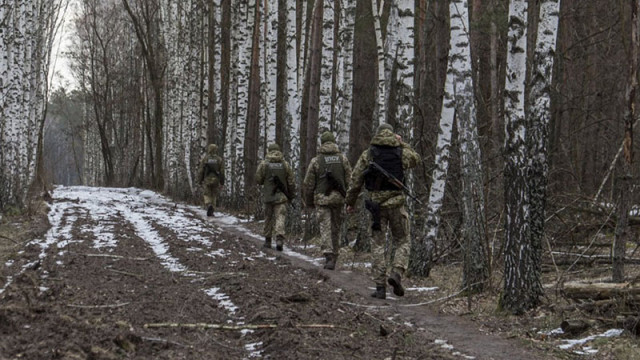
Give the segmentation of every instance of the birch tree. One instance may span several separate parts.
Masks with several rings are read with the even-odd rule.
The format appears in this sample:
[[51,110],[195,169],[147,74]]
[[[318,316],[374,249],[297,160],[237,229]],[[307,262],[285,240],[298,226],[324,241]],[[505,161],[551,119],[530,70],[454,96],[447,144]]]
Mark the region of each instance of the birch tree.
[[337,141],[341,148],[346,151],[349,147],[350,127],[353,96],[353,59],[354,39],[355,15],[356,5],[354,0],[342,0],[340,19],[339,34],[340,42],[339,59],[337,68],[338,74],[336,77],[338,81],[336,86],[338,93],[337,99],[336,126]]
[[530,198],[530,219],[531,243],[533,251],[535,271],[539,274],[541,273],[541,266],[542,240],[544,235],[546,196],[549,170],[548,149],[549,129],[551,118],[551,88],[559,18],[560,0],[545,0],[540,5],[540,11],[535,53],[534,53],[529,100],[530,105],[528,143],[530,167],[528,175]]
[[42,177],[42,143],[44,124],[44,111],[47,98],[48,82],[48,70],[53,41],[60,12],[66,2],[61,0],[48,1],[40,0],[17,0],[11,5],[6,2],[0,3],[0,22],[3,28],[11,31],[0,31],[0,80],[0,120],[0,210],[4,210],[8,205],[20,207],[26,204],[29,187],[37,184],[41,189],[44,184]]
[[[319,87],[319,105],[318,126],[320,131],[327,130],[333,130],[333,90],[334,52],[335,46],[334,42],[335,20],[335,14],[334,9],[336,0],[323,0],[322,32],[322,44],[320,69],[321,73]],[[319,139],[315,142],[319,144]]]
[[373,119],[372,126],[374,130],[381,123],[386,122],[386,102],[385,67],[385,53],[384,40],[382,34],[381,19],[384,8],[384,0],[380,0],[380,4],[378,4],[378,0],[371,0],[371,4],[374,21],[374,26],[377,54],[377,77],[378,85],[376,91],[376,103],[373,115]]
[[504,179],[505,203],[505,252],[504,289],[500,305],[506,310],[517,314],[537,306],[542,292],[539,275],[537,271],[535,250],[531,242],[530,213],[530,200],[527,181],[528,155],[526,142],[527,130],[525,115],[525,93],[527,22],[527,2],[523,0],[510,0],[509,17],[507,68],[505,90],[505,156]]

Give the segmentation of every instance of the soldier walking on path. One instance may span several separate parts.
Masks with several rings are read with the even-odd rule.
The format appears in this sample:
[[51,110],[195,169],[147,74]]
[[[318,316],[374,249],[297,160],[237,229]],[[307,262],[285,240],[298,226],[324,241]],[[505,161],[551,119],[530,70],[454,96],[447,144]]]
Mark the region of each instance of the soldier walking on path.
[[288,163],[283,159],[283,155],[276,143],[269,145],[266,159],[259,164],[256,174],[256,180],[259,185],[263,185],[263,201],[265,205],[265,212],[266,216],[264,230],[265,241],[264,246],[271,249],[272,238],[275,236],[276,240],[276,250],[282,251],[285,238],[285,229],[286,203],[292,201],[295,196],[295,184],[293,171]]
[[198,178],[203,189],[204,201],[205,206],[207,209],[207,216],[214,216],[214,210],[217,204],[217,198],[219,190],[223,187],[225,179],[224,174],[224,165],[221,157],[217,153],[217,145],[211,143],[207,148],[207,153],[201,160],[199,166],[199,173]]
[[[364,151],[357,162],[352,175],[352,187],[349,188],[346,199],[347,213],[353,213],[355,203],[363,185],[369,192],[370,199],[366,201],[366,207],[373,214],[372,237],[373,258],[372,267],[372,278],[376,285],[376,289],[372,296],[379,299],[386,299],[386,283],[392,286],[394,294],[398,296],[404,296],[404,289],[401,283],[402,276],[407,268],[410,248],[409,235],[409,223],[408,214],[405,208],[405,195],[402,188],[407,170],[416,166],[420,160],[419,156],[408,144],[404,143],[399,135],[393,133],[393,128],[387,124],[381,124],[370,143],[370,148]],[[385,234],[387,226],[391,230],[393,245],[395,252],[395,257],[391,257],[392,251],[385,255]],[[387,264],[391,264],[392,268],[389,274]]]
[[328,131],[321,134],[321,146],[319,150],[319,155],[313,158],[310,163],[303,182],[303,199],[307,207],[317,207],[319,221],[321,241],[321,248],[326,260],[324,268],[331,270],[335,269],[340,247],[340,230],[342,222],[342,211],[351,173],[351,166],[348,160],[335,143],[334,135]]

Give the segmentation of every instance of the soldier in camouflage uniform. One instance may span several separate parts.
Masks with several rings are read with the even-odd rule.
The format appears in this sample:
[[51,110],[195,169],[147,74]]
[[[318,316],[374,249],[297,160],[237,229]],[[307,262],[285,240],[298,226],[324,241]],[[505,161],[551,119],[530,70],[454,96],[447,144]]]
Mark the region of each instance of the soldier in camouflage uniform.
[[217,198],[219,190],[224,184],[225,179],[224,174],[224,164],[222,158],[217,153],[217,145],[213,144],[209,144],[207,150],[207,154],[200,160],[198,178],[203,189],[205,207],[207,208],[207,216],[213,216],[217,202]]
[[276,143],[269,145],[266,159],[259,164],[256,174],[256,180],[259,185],[263,185],[263,200],[265,204],[265,211],[266,217],[264,229],[265,242],[264,247],[271,248],[272,237],[276,237],[276,249],[282,252],[284,243],[286,208],[286,204],[294,199],[295,195],[295,184],[293,171],[288,163],[283,159],[283,155]]
[[[401,279],[407,267],[410,249],[409,234],[409,223],[408,214],[405,208],[405,196],[402,190],[392,183],[369,163],[374,162],[401,181],[404,181],[406,171],[416,166],[420,160],[419,155],[407,144],[403,142],[400,136],[393,133],[393,128],[387,124],[381,124],[371,142],[370,148],[364,151],[360,157],[354,169],[351,182],[353,186],[349,188],[346,199],[347,212],[353,213],[353,207],[363,185],[368,190],[371,204],[379,210],[379,219],[374,219],[374,225],[372,229],[373,251],[372,278],[376,285],[376,290],[371,296],[383,300],[386,296],[386,281],[393,287],[394,294],[398,296],[404,295]],[[395,258],[388,258],[391,254],[385,254],[385,231],[388,226],[391,231],[393,244],[395,249]],[[387,264],[391,264],[392,268],[388,276]]]
[[342,222],[342,211],[344,204],[344,197],[349,186],[349,180],[351,176],[351,166],[346,156],[341,153],[335,142],[334,135],[328,131],[321,134],[321,146],[316,157],[311,160],[303,182],[303,195],[306,206],[311,207],[317,206],[322,244],[321,248],[326,260],[324,268],[331,270],[335,269],[340,247],[340,230]]

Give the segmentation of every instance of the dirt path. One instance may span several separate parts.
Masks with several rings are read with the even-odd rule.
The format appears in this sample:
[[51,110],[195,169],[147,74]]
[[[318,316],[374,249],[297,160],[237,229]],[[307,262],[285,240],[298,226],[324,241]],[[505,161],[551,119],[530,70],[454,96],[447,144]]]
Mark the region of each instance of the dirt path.
[[384,358],[409,359],[545,359],[541,353],[523,348],[521,343],[481,333],[474,324],[463,319],[434,314],[421,307],[410,307],[407,298],[375,302],[370,299],[367,276],[349,271],[326,272],[310,260],[287,249],[284,253],[263,249],[259,240],[234,219],[219,217],[208,223],[201,211],[175,204],[151,192],[134,189],[103,189],[74,187],[56,189],[49,216],[51,228],[46,235],[27,244],[24,250],[13,254],[0,273],[0,359],[246,359],[253,358],[298,359]]

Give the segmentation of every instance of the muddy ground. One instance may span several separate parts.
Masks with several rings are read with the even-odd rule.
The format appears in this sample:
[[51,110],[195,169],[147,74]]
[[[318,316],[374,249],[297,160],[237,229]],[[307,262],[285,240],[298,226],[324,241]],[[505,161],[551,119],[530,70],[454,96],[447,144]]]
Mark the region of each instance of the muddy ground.
[[[205,220],[204,211],[174,203],[149,192],[133,189],[64,188],[55,192],[48,218],[41,215],[5,217],[0,228],[1,253],[0,290],[0,359],[446,359],[546,359],[578,357],[570,351],[558,349],[556,340],[535,331],[547,321],[549,330],[558,319],[543,308],[525,317],[514,317],[487,311],[495,293],[469,298],[448,297],[458,275],[455,266],[436,269],[431,279],[407,279],[407,296],[398,299],[389,293],[385,301],[370,299],[371,285],[367,270],[368,254],[344,252],[336,271],[323,270],[316,248],[291,239],[283,252],[264,248],[256,231],[261,225],[218,214],[213,220]],[[619,358],[616,346],[608,346],[592,358]],[[627,345],[634,340],[623,338]]]

